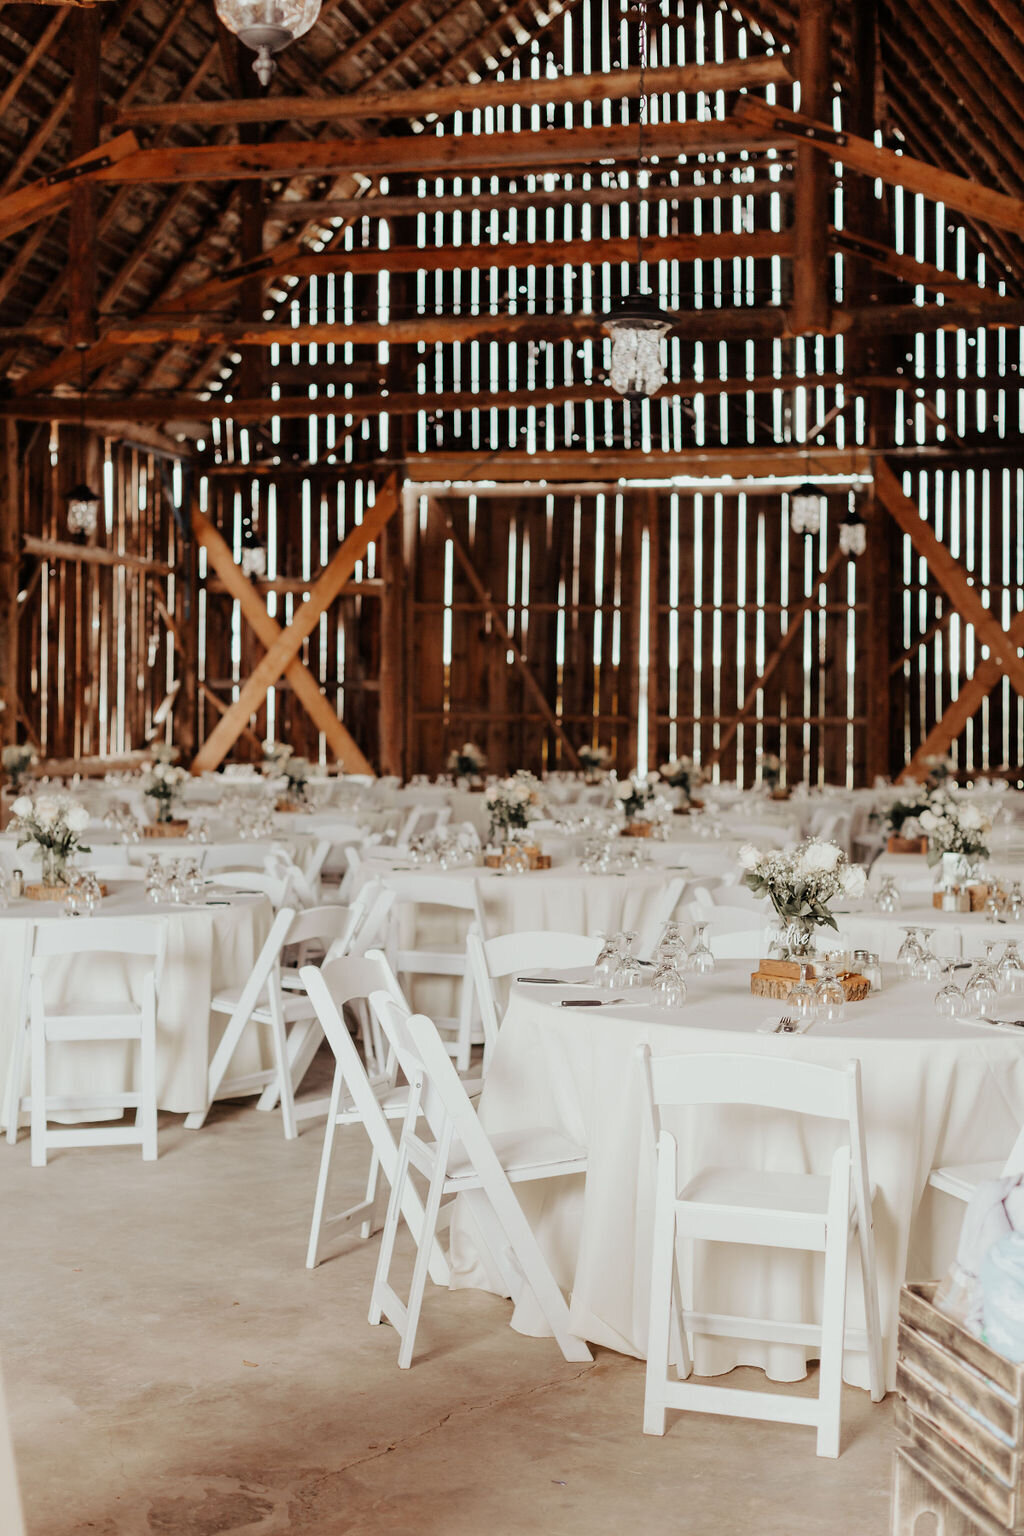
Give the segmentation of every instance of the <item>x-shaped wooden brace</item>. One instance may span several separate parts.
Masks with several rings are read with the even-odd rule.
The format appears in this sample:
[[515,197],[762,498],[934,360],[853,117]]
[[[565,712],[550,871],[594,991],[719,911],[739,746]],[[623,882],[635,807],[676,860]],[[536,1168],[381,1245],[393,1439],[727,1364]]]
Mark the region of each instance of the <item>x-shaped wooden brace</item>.
[[922,520],[918,506],[903,492],[899,479],[883,459],[875,464],[875,495],[911,541],[959,614],[973,626],[979,641],[988,647],[989,653],[921,743],[902,776],[922,778],[928,772],[923,759],[943,752],[960,733],[1004,674],[1019,694],[1024,695],[1024,663],[1017,651],[1024,642],[1024,612],[1018,613],[1006,631],[986,607],[964,569],[937,538],[928,522]]
[[193,509],[193,526],[197,540],[207,549],[210,561],[231,595],[239,602],[241,612],[266,651],[198,753],[191,767],[194,774],[218,767],[265,699],[266,692],[284,673],[314,724],[324,733],[330,750],[348,772],[372,773],[370,764],[329,705],[314,678],[297,657],[301,647],[354,572],[355,567],[402,502],[397,476],[391,475],[361,523],[348,534],[296,612],[290,625],[283,631],[269,614],[251,582],[242,574],[222,536],[198,509]]

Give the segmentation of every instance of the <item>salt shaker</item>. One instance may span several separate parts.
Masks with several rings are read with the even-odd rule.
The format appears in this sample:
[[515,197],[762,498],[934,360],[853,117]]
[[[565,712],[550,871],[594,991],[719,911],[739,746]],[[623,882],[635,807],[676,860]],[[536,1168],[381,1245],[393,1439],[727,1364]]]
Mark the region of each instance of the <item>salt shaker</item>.
[[879,956],[873,952],[858,949],[854,951],[852,964],[854,972],[868,979],[872,992],[880,991],[882,986],[881,977],[881,968]]
[[20,899],[24,893],[24,878],[22,870],[16,867],[12,872],[8,887],[8,892],[11,899]]

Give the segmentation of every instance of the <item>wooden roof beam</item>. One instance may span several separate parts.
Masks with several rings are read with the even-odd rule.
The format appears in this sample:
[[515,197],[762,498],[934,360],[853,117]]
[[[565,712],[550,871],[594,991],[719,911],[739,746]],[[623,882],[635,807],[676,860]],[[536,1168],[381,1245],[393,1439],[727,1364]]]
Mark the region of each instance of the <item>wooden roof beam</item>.
[[966,178],[874,144],[851,134],[839,133],[826,124],[751,97],[741,97],[736,105],[735,118],[765,136],[789,134],[848,168],[943,203],[950,208],[1016,234],[1024,236],[1024,202]]
[[243,123],[292,122],[317,123],[414,118],[472,112],[487,107],[522,107],[571,104],[636,96],[643,78],[648,95],[736,90],[792,81],[785,55],[713,63],[666,66],[646,70],[628,69],[596,73],[428,87],[403,91],[366,90],[355,94],[321,97],[271,97],[199,103],[183,102],[111,108],[107,119],[118,129],[188,122],[201,126],[237,125]]

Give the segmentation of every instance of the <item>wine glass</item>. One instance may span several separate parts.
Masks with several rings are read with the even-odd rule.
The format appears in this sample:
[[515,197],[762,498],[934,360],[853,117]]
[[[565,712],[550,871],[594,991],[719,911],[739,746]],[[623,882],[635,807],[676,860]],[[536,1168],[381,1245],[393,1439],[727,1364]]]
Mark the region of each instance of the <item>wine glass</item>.
[[817,1015],[817,1005],[816,988],[808,981],[808,963],[801,963],[799,980],[792,987],[786,1000],[787,1007],[803,1029],[813,1023]]
[[659,963],[651,983],[657,1005],[669,1008],[676,1008],[685,1003],[687,994],[684,978],[671,958],[666,958]]
[[689,952],[689,963],[692,970],[699,975],[709,974],[715,970],[715,958],[706,938],[707,922],[695,922],[694,927],[694,939]]
[[1024,894],[1019,881],[1014,881],[1007,898],[1007,913],[1014,920],[1019,920],[1024,912]]
[[1004,993],[1015,994],[1024,989],[1024,963],[1016,941],[1011,941],[1006,944],[1003,956],[999,963],[997,974],[1000,988]]
[[816,1016],[819,1022],[838,1023],[844,1015],[846,1000],[845,991],[836,973],[836,955],[830,954],[822,959],[823,974],[814,989],[816,1008]]
[[922,936],[920,943],[921,951],[920,959],[914,964],[912,974],[917,979],[933,981],[938,979],[941,973],[941,967],[932,947],[931,941],[935,928],[922,928],[920,932]]
[[942,961],[942,969],[946,979],[944,984],[937,993],[934,1000],[937,1013],[943,1018],[956,1018],[963,1015],[965,1006],[964,992],[956,986],[953,977],[957,962],[952,956]]
[[893,876],[887,876],[883,880],[876,894],[875,901],[878,910],[882,912],[891,913],[898,911],[901,905],[901,897]]
[[659,941],[655,957],[657,962],[668,961],[677,964],[680,959],[684,959],[686,955],[685,942],[682,927],[679,923],[671,921],[666,924]]
[[633,952],[633,945],[638,937],[635,932],[627,931],[620,934],[619,962],[613,978],[613,988],[627,990],[644,986],[643,974],[639,962]]
[[996,985],[982,965],[977,969],[969,980],[964,990],[963,1017],[971,1019],[983,1017],[991,1007],[997,996]]
[[620,948],[618,934],[598,934],[603,943],[594,966],[594,979],[598,986],[611,988],[619,964]]
[[914,973],[914,966],[921,957],[921,949],[917,937],[917,931],[916,926],[904,926],[901,931],[906,935],[897,953],[897,963],[900,969],[900,974],[905,977],[912,977]]

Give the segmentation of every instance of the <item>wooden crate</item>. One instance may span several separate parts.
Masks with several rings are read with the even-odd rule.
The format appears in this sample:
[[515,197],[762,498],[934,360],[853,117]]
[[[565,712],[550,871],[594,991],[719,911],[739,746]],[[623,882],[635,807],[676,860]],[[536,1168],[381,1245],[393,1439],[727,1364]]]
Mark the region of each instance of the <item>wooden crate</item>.
[[933,1306],[934,1285],[907,1285],[901,1291],[898,1351],[896,1425],[914,1449],[936,1466],[948,1483],[989,1515],[1003,1532],[1024,1533],[1024,1366],[1011,1363]]
[[920,1529],[918,1522],[924,1516],[933,1515],[936,1523],[934,1529],[942,1536],[1005,1536],[1005,1529],[964,1493],[949,1482],[935,1463],[919,1452],[901,1446],[895,1453],[891,1513],[891,1536],[916,1536]]
[[928,837],[912,838],[905,838],[895,835],[890,835],[887,841],[887,853],[892,854],[928,854]]

